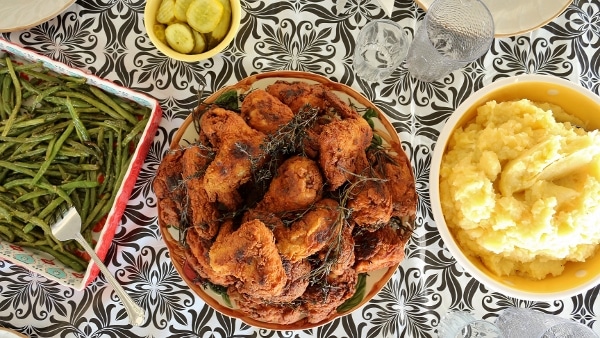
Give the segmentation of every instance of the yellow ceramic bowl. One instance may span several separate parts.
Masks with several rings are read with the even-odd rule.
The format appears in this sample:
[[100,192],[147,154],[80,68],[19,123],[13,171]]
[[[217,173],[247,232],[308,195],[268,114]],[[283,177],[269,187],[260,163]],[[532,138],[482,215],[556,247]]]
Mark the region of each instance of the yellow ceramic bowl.
[[158,9],[162,0],[147,0],[144,12],[144,22],[146,31],[150,39],[157,49],[166,55],[174,59],[187,62],[195,62],[211,58],[221,52],[232,42],[238,31],[241,19],[241,7],[240,0],[230,0],[232,11],[231,25],[227,34],[221,42],[213,48],[202,53],[198,54],[183,54],[175,51],[171,47],[159,40],[154,31],[153,27],[156,22],[157,24],[156,17]]
[[557,77],[541,75],[523,75],[499,80],[474,93],[460,105],[448,120],[440,134],[433,155],[430,176],[430,191],[432,211],[436,225],[445,244],[460,265],[475,278],[490,289],[517,298],[538,301],[549,301],[571,297],[599,284],[600,280],[600,253],[583,262],[567,264],[563,273],[555,277],[548,277],[539,281],[516,276],[500,277],[488,270],[479,259],[465,255],[449,230],[441,207],[439,187],[439,176],[442,157],[453,131],[474,118],[478,107],[491,100],[499,102],[521,99],[528,99],[532,101],[547,102],[561,106],[565,111],[585,121],[588,130],[600,129],[600,97],[579,85]]

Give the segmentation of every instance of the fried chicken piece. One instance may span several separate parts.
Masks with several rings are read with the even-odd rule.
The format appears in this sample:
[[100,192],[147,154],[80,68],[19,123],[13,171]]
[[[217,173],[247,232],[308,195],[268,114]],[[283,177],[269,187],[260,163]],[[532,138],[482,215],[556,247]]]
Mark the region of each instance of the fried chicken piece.
[[211,154],[203,147],[196,145],[185,149],[182,158],[182,162],[183,170],[182,175],[187,189],[188,203],[188,213],[190,220],[190,226],[194,227],[200,237],[207,239],[212,239],[217,233],[219,224],[216,220],[220,217],[220,213],[216,204],[210,201],[204,187],[203,173],[211,160]]
[[372,271],[393,266],[401,262],[404,258],[405,253],[404,251],[405,245],[409,236],[403,236],[399,230],[395,230],[390,226],[385,226],[373,232],[362,231],[355,235],[355,243],[356,241],[355,252],[356,262],[354,268],[359,273]]
[[183,222],[182,217],[183,203],[185,196],[185,188],[179,183],[182,179],[182,171],[183,169],[181,160],[183,152],[179,150],[177,151],[171,151],[166,154],[158,168],[153,184],[153,188],[158,199],[159,209],[159,218],[164,224],[178,226]]
[[277,170],[277,174],[271,182],[268,190],[261,201],[257,204],[257,209],[268,211],[272,213],[279,214],[288,211],[292,211],[305,209],[317,201],[321,199],[322,194],[323,180],[318,164],[312,160],[302,156],[293,156],[282,163]]
[[340,224],[338,220],[340,216],[339,206],[338,202],[332,199],[324,199],[319,201],[298,220],[294,222],[289,226],[278,227],[273,230],[279,252],[286,258],[293,262],[301,260],[317,252],[330,242],[332,235],[336,230],[336,226]]
[[153,188],[157,197],[160,199],[165,198],[172,197],[178,188],[180,188],[179,183],[182,177],[183,166],[181,160],[183,154],[182,150],[168,151],[167,153],[161,162],[157,170],[156,175],[153,181]]
[[348,201],[347,206],[351,211],[351,219],[359,226],[370,230],[375,230],[389,222],[392,215],[392,197],[388,186],[388,182],[376,179],[377,180],[367,180],[356,184],[352,189],[351,194],[352,198]]
[[325,89],[322,85],[313,85],[302,82],[291,82],[279,80],[274,83],[266,87],[266,91],[286,105],[289,106],[293,113],[295,114],[301,109],[308,105],[308,106],[322,110],[326,109],[326,104],[324,95]]
[[248,222],[254,220],[259,220],[268,228],[272,230],[279,227],[283,227],[284,225],[283,221],[279,217],[272,213],[268,211],[257,209],[250,209],[244,213],[242,219],[242,223]]
[[260,146],[264,139],[265,135],[249,127],[238,114],[218,107],[214,107],[202,115],[200,123],[202,130],[206,135],[217,152],[215,157],[206,170],[204,177],[204,188],[207,194],[209,201],[213,202],[217,201],[221,203],[229,210],[235,210],[242,200],[237,189],[251,178],[252,172],[252,158],[259,158],[261,153]]
[[241,224],[238,229],[215,240],[209,252],[210,264],[217,273],[234,276],[240,281],[235,284],[239,292],[250,294],[256,297],[269,297],[281,294],[286,284],[287,278],[272,232],[260,220],[254,220]]
[[398,164],[386,163],[383,167],[383,174],[388,182],[387,186],[389,187],[392,198],[393,211],[392,216],[401,217],[399,218],[408,217],[412,218],[416,215],[417,203],[418,198],[415,187],[415,182],[410,163],[407,156],[398,155],[395,159]]
[[352,234],[354,226],[347,224],[343,228],[339,237],[334,237],[331,241],[339,241],[339,243],[332,243],[320,251],[318,256],[322,264],[327,264],[328,261],[333,260],[333,264],[330,265],[329,270],[329,276],[333,277],[344,274],[347,269],[353,267],[355,260],[355,255],[354,251],[355,241]]
[[368,123],[363,118],[338,120],[324,126],[320,135],[319,152],[319,163],[323,171],[331,190],[335,190],[347,181],[353,179],[353,174],[357,173],[357,163],[365,163],[367,160],[365,151],[370,144],[373,134],[372,130]]
[[280,80],[266,87],[266,91],[290,107],[294,114],[304,107],[308,106],[317,109],[323,113],[331,109],[335,110],[339,115],[345,118],[355,118],[359,117],[358,113],[352,109],[349,105],[343,102],[332,90],[321,84],[309,84],[302,82],[289,82]]
[[309,275],[311,271],[311,264],[306,260],[301,260],[294,263],[284,259],[283,263],[287,278],[286,284],[281,294],[268,299],[269,302],[278,303],[289,303],[302,296],[309,284]]
[[178,226],[182,223],[181,216],[181,211],[182,207],[180,203],[176,202],[176,200],[167,197],[158,200],[159,209],[159,219],[167,226]]
[[295,115],[289,107],[263,89],[255,89],[245,96],[242,102],[241,109],[241,115],[249,126],[263,133],[268,134],[275,132],[279,127],[288,123]]
[[230,275],[226,275],[215,271],[210,264],[209,252],[212,242],[201,237],[198,233],[195,228],[191,228],[186,231],[186,241],[188,248],[186,251],[186,259],[190,265],[200,277],[207,280],[216,285],[228,286],[233,284],[236,280]]
[[336,312],[337,307],[349,298],[353,296],[356,290],[357,276],[357,272],[351,268],[345,271],[342,275],[328,276],[326,283],[320,284],[314,284],[309,286],[301,299],[305,302],[304,304],[307,310],[307,321],[311,323],[318,323],[328,318]]
[[229,298],[235,302],[235,303],[242,312],[250,318],[261,322],[281,324],[282,325],[294,323],[304,318],[306,314],[305,308],[299,303],[272,303],[263,301],[242,293],[234,287],[229,287],[228,292]]

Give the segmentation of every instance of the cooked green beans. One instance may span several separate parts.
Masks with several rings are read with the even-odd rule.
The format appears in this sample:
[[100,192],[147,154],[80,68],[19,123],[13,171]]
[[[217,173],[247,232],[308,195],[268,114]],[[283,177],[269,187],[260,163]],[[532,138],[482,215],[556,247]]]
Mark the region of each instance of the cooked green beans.
[[74,254],[77,246],[74,242],[61,243],[52,236],[50,226],[69,207],[74,206],[83,218],[82,231],[85,239],[91,240],[91,230],[109,212],[132,157],[131,145],[137,143],[149,119],[150,109],[131,101],[114,96],[86,83],[86,79],[56,74],[43,67],[41,63],[31,63],[5,56],[0,61],[0,239],[47,252],[77,271],[84,271],[87,264]]

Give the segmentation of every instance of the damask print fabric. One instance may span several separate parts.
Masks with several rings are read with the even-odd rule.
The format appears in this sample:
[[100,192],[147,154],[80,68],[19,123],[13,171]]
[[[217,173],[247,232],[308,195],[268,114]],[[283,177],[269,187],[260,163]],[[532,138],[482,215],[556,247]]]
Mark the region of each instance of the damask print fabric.
[[[0,261],[0,326],[13,328],[31,337],[419,337],[435,337],[440,318],[449,308],[473,312],[478,317],[493,320],[506,306],[522,306],[570,318],[600,331],[596,318],[600,311],[599,286],[570,299],[558,299],[552,303],[524,301],[492,292],[464,272],[445,248],[434,223],[429,202],[428,181],[431,156],[440,130],[455,108],[473,92],[497,79],[526,73],[549,74],[579,83],[598,94],[600,90],[600,0],[576,0],[557,18],[541,28],[519,36],[495,39],[490,50],[478,60],[436,82],[420,83],[411,78],[403,66],[381,83],[371,84],[355,76],[352,67],[352,55],[358,30],[371,20],[386,16],[375,0],[348,0],[343,13],[337,13],[334,1],[292,0],[288,1],[242,0],[242,23],[237,37],[223,53],[211,59],[189,64],[168,59],[153,47],[143,28],[144,0],[79,0],[58,17],[28,30],[1,34],[2,38],[63,63],[157,98],[163,110],[163,117],[105,262],[124,287],[147,312],[146,322],[140,327],[129,326],[124,309],[103,276],[99,276],[86,290],[76,292],[5,261]],[[317,328],[303,331],[279,331],[261,330],[216,312],[190,291],[173,267],[158,228],[155,196],[151,186],[152,180],[176,130],[202,97],[253,74],[273,70],[298,70],[316,73],[353,87],[378,106],[392,121],[413,164],[419,201],[415,232],[407,245],[406,258],[388,283],[376,297],[354,313]],[[424,13],[412,0],[397,0],[391,19],[399,23],[412,36]]]

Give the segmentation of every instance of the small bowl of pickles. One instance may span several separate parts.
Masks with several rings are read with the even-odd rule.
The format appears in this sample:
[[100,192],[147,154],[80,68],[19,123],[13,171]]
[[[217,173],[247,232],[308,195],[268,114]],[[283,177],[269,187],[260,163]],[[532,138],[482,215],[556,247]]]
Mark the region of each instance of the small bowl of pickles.
[[147,0],[144,13],[145,28],[150,39],[156,48],[169,57],[180,61],[195,62],[208,59],[220,53],[229,45],[236,35],[240,25],[241,15],[241,6],[239,0]]

